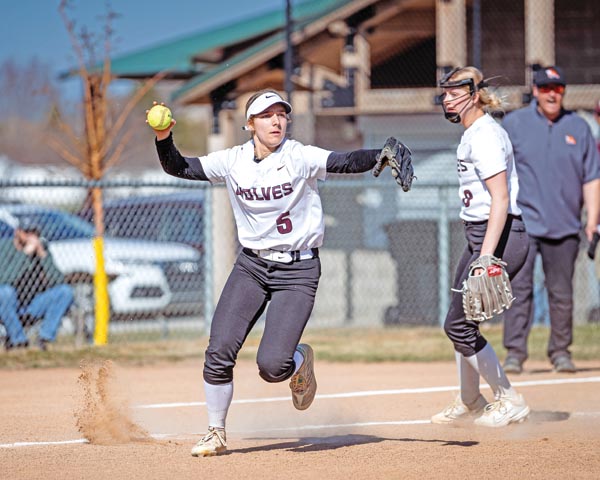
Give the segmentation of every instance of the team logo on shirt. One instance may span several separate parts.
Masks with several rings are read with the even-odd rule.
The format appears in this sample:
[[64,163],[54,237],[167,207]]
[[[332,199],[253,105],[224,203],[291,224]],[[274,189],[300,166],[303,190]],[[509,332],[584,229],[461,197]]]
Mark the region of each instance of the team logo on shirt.
[[265,187],[255,187],[247,189],[239,187],[238,185],[235,194],[242,197],[246,200],[251,200],[266,201],[279,199],[291,194],[293,191],[292,183],[287,182],[280,185]]
[[565,135],[565,140],[566,144],[571,145],[576,145],[576,139],[571,135]]

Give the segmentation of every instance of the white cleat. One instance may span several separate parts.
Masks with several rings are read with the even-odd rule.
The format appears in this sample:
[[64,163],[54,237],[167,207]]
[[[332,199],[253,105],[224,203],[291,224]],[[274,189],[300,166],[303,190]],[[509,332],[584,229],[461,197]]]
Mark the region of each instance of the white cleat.
[[191,452],[192,456],[202,456],[202,457],[218,455],[224,453],[227,449],[225,429],[209,427],[208,432],[192,449]]
[[515,398],[503,397],[491,403],[486,406],[482,415],[474,421],[476,425],[490,427],[501,427],[509,425],[511,423],[516,423],[524,421],[530,412],[530,407],[526,404],[522,395],[519,395]]
[[448,424],[469,418],[481,413],[484,409],[487,403],[484,397],[481,394],[471,408],[468,407],[463,403],[459,394],[454,401],[441,412],[431,417],[431,422],[435,424]]

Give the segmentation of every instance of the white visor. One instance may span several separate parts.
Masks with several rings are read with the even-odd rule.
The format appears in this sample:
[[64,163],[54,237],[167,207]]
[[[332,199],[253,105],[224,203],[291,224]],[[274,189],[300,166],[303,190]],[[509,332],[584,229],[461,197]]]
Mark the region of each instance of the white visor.
[[249,120],[251,116],[259,114],[275,104],[280,103],[284,106],[286,113],[290,114],[292,110],[292,106],[287,102],[282,99],[281,96],[276,93],[272,92],[266,92],[256,98],[251,104],[248,109],[246,115],[247,120]]

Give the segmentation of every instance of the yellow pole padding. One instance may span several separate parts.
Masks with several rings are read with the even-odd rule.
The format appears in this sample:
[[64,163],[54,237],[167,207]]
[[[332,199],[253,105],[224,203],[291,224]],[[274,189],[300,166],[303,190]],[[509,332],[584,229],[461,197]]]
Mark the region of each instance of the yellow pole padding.
[[93,244],[96,261],[96,266],[94,274],[95,310],[95,322],[94,341],[95,345],[106,345],[108,341],[108,328],[110,316],[108,288],[108,280],[105,269],[104,258],[104,245],[102,236],[98,236],[93,238]]

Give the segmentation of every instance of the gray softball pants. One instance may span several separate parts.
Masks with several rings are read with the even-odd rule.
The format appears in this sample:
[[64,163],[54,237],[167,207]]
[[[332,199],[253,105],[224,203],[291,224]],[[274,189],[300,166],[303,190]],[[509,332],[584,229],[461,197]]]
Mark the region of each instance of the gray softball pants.
[[[466,320],[462,304],[462,294],[453,290],[449,309],[444,325],[445,332],[453,344],[456,351],[467,357],[474,355],[485,347],[487,342],[479,330],[479,323]],[[524,265],[529,247],[529,241],[522,218],[509,215],[494,255],[507,263],[507,273],[511,279],[517,274]],[[464,228],[467,244],[459,261],[453,284],[453,289],[461,289],[464,281],[468,275],[470,264],[480,256],[481,248],[487,228],[487,221],[482,222],[465,222]],[[519,296],[517,291],[514,296]]]
[[260,375],[266,382],[281,382],[292,376],[295,367],[293,356],[312,311],[321,272],[321,266],[319,257],[295,261],[289,265],[259,258],[244,249],[238,257],[221,295],[213,317],[208,347],[205,353],[203,376],[207,383],[217,385],[233,381],[233,371],[239,351],[251,330],[266,309],[265,324],[256,359]]
[[549,302],[550,332],[547,354],[552,362],[562,355],[570,356],[569,347],[572,343],[573,311],[573,279],[580,240],[577,234],[560,239],[549,239],[530,237],[530,248],[525,266],[512,284],[514,291],[518,291],[517,298],[512,308],[504,314],[504,345],[510,355],[522,362],[528,358],[527,341],[533,321],[533,283],[535,260],[539,252],[541,256]]

